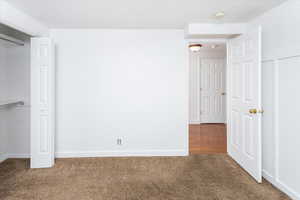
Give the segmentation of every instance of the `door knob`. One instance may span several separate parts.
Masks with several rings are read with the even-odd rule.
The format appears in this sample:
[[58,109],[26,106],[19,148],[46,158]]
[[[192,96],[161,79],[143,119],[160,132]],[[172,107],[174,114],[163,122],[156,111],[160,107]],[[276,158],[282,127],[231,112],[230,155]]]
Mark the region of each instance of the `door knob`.
[[257,112],[257,110],[255,109],[250,109],[249,112],[251,114],[256,114]]
[[264,110],[250,109],[249,112],[251,114],[253,114],[262,113],[260,114],[264,113]]
[[222,92],[221,95],[226,95],[226,93],[224,92]]

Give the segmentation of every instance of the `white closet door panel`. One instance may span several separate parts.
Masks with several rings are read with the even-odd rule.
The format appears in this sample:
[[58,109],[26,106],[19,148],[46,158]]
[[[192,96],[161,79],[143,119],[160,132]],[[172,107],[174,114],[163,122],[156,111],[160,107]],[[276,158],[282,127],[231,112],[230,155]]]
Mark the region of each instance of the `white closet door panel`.
[[32,38],[31,43],[31,109],[31,168],[43,168],[52,167],[54,164],[54,146],[55,124],[55,77],[54,54],[54,46],[49,38]]

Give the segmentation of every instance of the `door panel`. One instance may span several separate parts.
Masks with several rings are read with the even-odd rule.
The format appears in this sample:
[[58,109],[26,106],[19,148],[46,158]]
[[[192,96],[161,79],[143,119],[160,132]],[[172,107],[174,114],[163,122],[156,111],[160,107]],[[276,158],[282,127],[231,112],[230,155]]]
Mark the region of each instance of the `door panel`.
[[233,110],[232,109],[232,113],[231,117],[232,121],[231,120],[232,124],[232,133],[230,139],[232,144],[234,148],[239,149],[240,144],[241,144],[239,135],[238,133],[240,132],[239,125],[240,125],[239,114],[237,111]]
[[200,81],[201,89],[200,101],[201,107],[201,123],[225,123],[225,94],[225,59],[201,59],[200,63],[201,83]]
[[54,56],[54,48],[50,38],[32,38],[31,43],[31,168],[41,168],[52,167],[54,164],[54,143],[55,121],[55,106],[54,102],[55,98],[55,79]]
[[[228,117],[228,153],[235,160],[250,174],[259,182],[262,180],[261,175],[261,115],[259,112],[261,109],[261,32],[260,28],[256,30],[240,36],[229,41],[228,46],[228,107],[231,113]],[[256,112],[252,112],[254,108]]]

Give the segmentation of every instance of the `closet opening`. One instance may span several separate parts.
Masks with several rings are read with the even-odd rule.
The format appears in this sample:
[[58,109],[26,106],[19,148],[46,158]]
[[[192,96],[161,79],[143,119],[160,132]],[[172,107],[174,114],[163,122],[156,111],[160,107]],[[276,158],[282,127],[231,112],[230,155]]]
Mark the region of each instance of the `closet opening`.
[[26,34],[8,26],[0,23],[0,162],[9,158],[30,158],[30,121],[31,107],[30,103],[31,89],[31,60],[30,62],[31,54],[30,35]]
[[227,95],[226,86],[226,56],[227,54],[226,43],[210,42],[206,43],[196,43],[201,45],[201,48],[195,49],[190,49],[189,53],[190,69],[190,87],[189,130],[189,148],[190,154],[227,153],[226,115],[226,93]]

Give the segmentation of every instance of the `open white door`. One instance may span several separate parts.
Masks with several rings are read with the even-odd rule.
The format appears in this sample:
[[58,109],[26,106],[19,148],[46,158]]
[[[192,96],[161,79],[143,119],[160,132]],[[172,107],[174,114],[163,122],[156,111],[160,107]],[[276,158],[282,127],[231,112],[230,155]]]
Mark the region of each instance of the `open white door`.
[[261,104],[261,36],[261,27],[257,28],[257,29],[233,39],[228,42],[228,126],[227,135],[228,141],[228,152],[231,157],[240,164],[241,167],[243,168],[259,182],[262,181],[262,170],[261,161],[262,157],[261,138],[261,115],[262,111]]
[[55,123],[55,76],[54,53],[54,46],[49,38],[32,38],[31,43],[31,168],[43,168],[52,167],[54,164],[54,145]]

